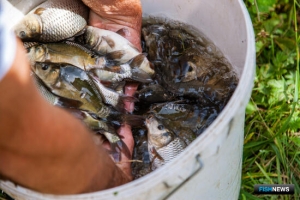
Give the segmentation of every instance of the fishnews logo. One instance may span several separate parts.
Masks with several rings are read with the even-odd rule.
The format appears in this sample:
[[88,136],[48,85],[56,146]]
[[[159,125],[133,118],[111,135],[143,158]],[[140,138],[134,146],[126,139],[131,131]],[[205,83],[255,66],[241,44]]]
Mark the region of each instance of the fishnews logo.
[[257,184],[255,185],[254,186],[254,193],[257,194],[294,194],[294,185],[292,184]]

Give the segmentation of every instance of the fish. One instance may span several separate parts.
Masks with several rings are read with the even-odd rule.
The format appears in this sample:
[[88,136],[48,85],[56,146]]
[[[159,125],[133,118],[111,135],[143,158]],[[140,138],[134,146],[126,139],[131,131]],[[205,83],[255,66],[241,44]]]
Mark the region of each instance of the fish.
[[[105,55],[109,54],[116,56],[113,54],[118,53],[120,58],[114,60],[122,64],[129,62],[132,59],[140,54],[139,50],[125,38],[118,34],[114,32],[107,30],[96,28],[97,27],[88,26],[84,34],[84,44],[93,50],[100,54]],[[139,66],[139,69],[145,72],[150,75],[152,75],[156,72],[152,69],[151,65],[146,57],[143,57],[143,59]]]
[[124,111],[124,102],[135,102],[139,100],[134,97],[122,94],[119,93],[111,89],[106,87],[99,81],[97,77],[91,76],[91,78],[95,84],[95,85],[99,92],[104,102],[105,103],[113,106],[116,110],[123,111]]
[[143,83],[149,83],[153,82],[152,77],[147,73],[139,67],[144,64],[140,64],[144,62],[145,62],[145,55],[143,54],[139,54],[126,63],[118,66],[113,67],[95,68],[89,70],[89,73],[94,75],[100,81],[108,82],[113,83],[119,82],[125,79],[127,81],[133,81]]
[[82,110],[74,109],[67,109],[67,111],[71,113],[74,116],[79,119],[91,130],[95,132],[98,132],[104,135],[109,142],[111,148],[110,152],[115,161],[115,162],[119,162],[121,159],[121,152],[123,152],[126,157],[130,158],[131,156],[129,149],[117,133],[115,129],[107,122],[100,119],[97,119],[93,117],[87,112]]
[[66,99],[58,96],[50,92],[39,78],[34,74],[32,74],[35,83],[39,91],[48,103],[62,108],[66,110],[78,119],[80,119],[91,131],[99,132],[105,136],[109,142],[111,147],[111,153],[115,161],[115,162],[119,162],[121,158],[121,152],[123,152],[126,157],[130,158],[130,152],[127,146],[118,135],[113,127],[106,122],[99,119],[93,118],[88,112],[81,110],[76,109],[71,107],[77,107],[83,103],[75,100],[70,99]]
[[165,127],[157,117],[156,118],[154,114],[149,114],[146,119],[145,122],[147,128],[148,148],[149,153],[151,162],[151,170],[154,170],[162,166],[170,161],[181,153],[185,148],[187,146],[185,142],[179,137],[175,135],[172,131]]
[[31,75],[38,90],[44,99],[49,103],[56,106],[68,108],[78,107],[82,106],[82,102],[75,100],[62,97],[55,95],[49,91],[49,90],[47,87],[39,77],[33,73]]
[[23,42],[23,45],[26,50],[29,51],[31,47],[39,45],[39,43],[37,42]]
[[112,31],[107,30],[98,28],[97,27],[87,26],[86,30],[83,36],[84,36],[84,42],[87,46],[96,51],[102,54],[105,54],[120,50],[122,50],[126,51],[126,53],[122,59],[126,60],[124,62],[128,61],[132,58],[140,54],[139,50],[125,38],[118,34]]
[[148,54],[149,61],[154,63],[156,74],[160,75],[154,78],[162,87],[166,89],[175,96],[184,98],[191,99],[205,105],[217,105],[223,108],[231,97],[237,85],[238,79],[229,62],[222,56],[212,56],[210,52],[208,52],[202,42],[192,38],[187,32],[183,32],[179,27],[177,32],[176,28],[162,25],[151,25],[143,28],[142,32]]
[[[201,134],[217,117],[221,111],[218,107],[214,106],[205,106],[198,103],[194,103],[187,100],[179,100],[175,101],[152,104],[148,112],[150,113],[154,113],[156,117],[160,119],[164,125],[168,127],[172,127],[172,131],[177,135],[184,135],[184,137],[195,138]],[[189,132],[189,135],[183,133],[183,129],[185,132]]]
[[103,120],[110,121],[115,121],[121,123],[127,123],[134,126],[139,126],[142,122],[143,118],[139,116],[125,114],[118,111],[109,106],[104,103],[102,98],[95,86],[93,82],[90,78],[85,71],[71,65],[66,65],[51,63],[41,63],[37,62],[32,68],[32,70],[54,94],[69,99],[73,99],[82,103],[77,109],[83,110],[94,114]]
[[83,4],[81,0],[48,0],[35,8],[26,15],[24,17],[19,23],[15,25],[14,30],[15,34],[24,41],[49,42],[55,42],[67,39],[83,33],[87,24],[89,8]]
[[96,55],[92,52],[79,44],[71,42],[62,42],[60,43],[48,43],[44,44],[34,45],[28,48],[28,52],[27,54],[29,58],[31,65],[34,65],[35,62],[42,62],[61,63],[73,65],[83,70],[87,71],[93,68],[101,68],[106,65],[106,61],[105,57]]
[[135,95],[136,95],[140,102],[142,102],[145,104],[150,104],[154,103],[165,102],[174,100],[174,96],[173,96],[163,87],[159,84],[149,84],[151,85],[146,85],[137,91]]

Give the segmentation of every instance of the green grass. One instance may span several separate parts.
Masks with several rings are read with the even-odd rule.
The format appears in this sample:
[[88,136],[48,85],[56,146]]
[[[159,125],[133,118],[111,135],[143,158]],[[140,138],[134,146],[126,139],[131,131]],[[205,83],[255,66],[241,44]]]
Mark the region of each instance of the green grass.
[[[253,90],[251,99],[247,107],[243,161],[242,185],[240,195],[241,200],[270,199],[300,199],[300,109],[298,95],[299,97],[299,47],[300,39],[298,33],[300,21],[300,2],[295,0],[244,0],[251,17],[255,31],[257,60],[255,85]],[[271,195],[257,196],[252,194],[254,184],[294,184],[296,192],[294,196],[288,195],[277,196]],[[4,197],[0,192],[0,198]]]
[[[299,86],[299,45],[300,39],[298,33],[300,21],[300,3],[295,0],[244,0],[250,14],[255,32],[256,42],[256,56],[257,60],[255,84],[252,93],[251,99],[247,107],[246,114],[245,134],[242,175],[242,186],[240,195],[240,199],[300,199],[300,127]],[[256,184],[295,184],[295,195],[253,195],[253,187]]]

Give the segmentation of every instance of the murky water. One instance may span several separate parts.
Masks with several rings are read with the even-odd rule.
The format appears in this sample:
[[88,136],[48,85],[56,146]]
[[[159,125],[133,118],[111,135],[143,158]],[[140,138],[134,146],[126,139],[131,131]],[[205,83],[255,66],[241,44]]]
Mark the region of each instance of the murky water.
[[[210,125],[222,110],[230,98],[236,87],[238,80],[230,64],[218,49],[206,36],[189,26],[178,22],[157,18],[149,18],[144,20],[142,32],[143,33],[142,42],[143,51],[147,54],[149,61],[153,63],[156,73],[153,83],[140,85],[137,94],[140,100],[136,105],[136,109],[135,114],[146,115],[153,112],[162,122],[188,145]],[[132,172],[135,179],[136,179],[151,172],[151,162],[149,155],[147,144],[147,128],[133,129],[135,145],[133,156]]]

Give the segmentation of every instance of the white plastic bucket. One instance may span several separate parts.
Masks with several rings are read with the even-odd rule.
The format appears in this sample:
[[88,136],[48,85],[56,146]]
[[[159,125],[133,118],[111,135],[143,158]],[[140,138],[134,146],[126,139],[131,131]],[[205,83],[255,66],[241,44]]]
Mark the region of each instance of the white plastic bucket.
[[[120,200],[128,199],[132,200],[173,199],[203,199],[207,200],[216,199],[237,199],[240,191],[243,142],[244,130],[245,107],[250,97],[255,71],[255,43],[252,25],[247,11],[242,0],[142,0],[143,10],[145,14],[164,16],[187,23],[199,29],[215,43],[230,61],[239,75],[240,80],[235,92],[226,107],[210,127],[191,144],[185,150],[182,154],[166,165],[139,179],[124,185],[107,190],[86,194],[61,196],[38,193],[6,181],[0,181],[0,188],[16,199],[53,200],[73,200],[77,199],[88,200],[96,199],[107,200]],[[34,5],[30,1],[12,0],[14,6],[27,13]],[[10,5],[11,10],[8,14],[12,22],[20,19],[21,13],[17,14],[16,8]]]

